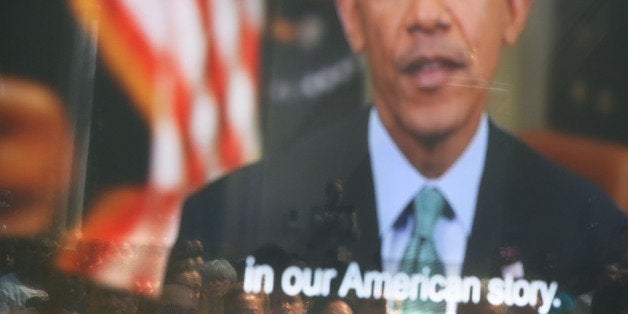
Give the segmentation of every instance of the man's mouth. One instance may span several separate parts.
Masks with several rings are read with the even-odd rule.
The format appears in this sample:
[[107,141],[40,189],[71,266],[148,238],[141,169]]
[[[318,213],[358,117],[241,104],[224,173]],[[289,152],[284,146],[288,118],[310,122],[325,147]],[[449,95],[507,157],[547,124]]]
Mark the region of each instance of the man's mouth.
[[454,74],[459,70],[466,67],[466,62],[455,58],[441,57],[437,57],[431,58],[421,57],[405,64],[401,69],[402,73],[411,77],[417,84],[420,89],[430,91],[436,90],[446,85]]

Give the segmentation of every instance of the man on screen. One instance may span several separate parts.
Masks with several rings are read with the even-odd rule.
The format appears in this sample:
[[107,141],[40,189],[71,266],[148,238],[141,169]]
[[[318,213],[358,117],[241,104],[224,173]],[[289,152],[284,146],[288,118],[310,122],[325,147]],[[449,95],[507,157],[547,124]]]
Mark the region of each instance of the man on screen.
[[[375,269],[392,273],[418,273],[427,267],[433,275],[526,278],[558,282],[560,293],[574,297],[598,287],[606,266],[622,259],[621,234],[626,228],[626,218],[602,192],[581,179],[550,163],[493,124],[486,114],[487,98],[503,47],[515,44],[526,23],[532,0],[336,0],[337,7],[348,41],[354,51],[365,55],[372,79],[374,106],[308,136],[263,162],[244,169],[200,191],[187,200],[181,227],[181,237],[201,239],[214,254],[236,257],[245,255],[263,243],[272,243],[309,258],[308,263],[326,263],[324,257],[318,260],[299,234],[308,234],[295,213],[321,203],[319,192],[328,180],[338,178],[344,183],[344,202],[355,209],[361,236],[338,253],[338,260],[357,261],[362,270]],[[437,313],[464,311],[463,307],[435,302],[392,304],[387,306],[404,308],[404,312]]]

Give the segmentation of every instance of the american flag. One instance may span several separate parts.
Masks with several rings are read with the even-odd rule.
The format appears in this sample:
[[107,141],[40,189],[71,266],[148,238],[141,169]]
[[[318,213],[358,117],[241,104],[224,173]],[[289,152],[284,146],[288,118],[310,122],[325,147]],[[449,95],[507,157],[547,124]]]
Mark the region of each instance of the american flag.
[[90,211],[81,228],[68,233],[64,249],[56,263],[63,270],[85,276],[103,285],[151,296],[158,296],[169,251],[177,235],[182,200],[190,191],[234,169],[260,158],[260,144],[258,126],[258,88],[261,29],[264,21],[264,0],[70,0],[70,6],[76,18],[98,43],[99,52],[149,126],[151,134],[151,159],[148,179],[143,186],[121,187],[106,194]]

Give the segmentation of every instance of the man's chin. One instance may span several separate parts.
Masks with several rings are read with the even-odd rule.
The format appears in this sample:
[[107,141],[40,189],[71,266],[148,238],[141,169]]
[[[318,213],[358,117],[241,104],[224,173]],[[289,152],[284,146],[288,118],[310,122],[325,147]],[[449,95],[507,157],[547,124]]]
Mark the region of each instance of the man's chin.
[[429,147],[434,147],[441,143],[445,142],[453,132],[449,130],[440,130],[436,131],[417,133],[415,136],[424,146]]
[[433,120],[429,121],[421,121],[422,123],[415,121],[405,124],[407,125],[406,130],[416,139],[425,145],[432,146],[444,141],[458,129],[457,124],[450,122]]
[[461,108],[454,105],[442,105],[440,106],[424,107],[419,110],[407,111],[399,121],[407,133],[411,136],[425,144],[430,145],[436,145],[447,140],[449,137],[460,135],[463,133],[473,134],[481,115],[477,112],[469,111],[468,108]]

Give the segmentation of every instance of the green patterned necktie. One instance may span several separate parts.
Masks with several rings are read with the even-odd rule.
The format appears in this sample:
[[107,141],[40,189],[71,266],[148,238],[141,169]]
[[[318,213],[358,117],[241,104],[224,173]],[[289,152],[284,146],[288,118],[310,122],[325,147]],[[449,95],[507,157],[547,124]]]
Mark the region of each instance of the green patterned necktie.
[[[431,276],[444,273],[442,264],[437,254],[432,235],[436,223],[439,217],[443,214],[446,204],[444,197],[436,188],[423,188],[414,199],[414,229],[410,240],[406,248],[400,264],[399,270],[410,275],[416,273],[422,272],[425,267],[429,268]],[[403,313],[438,314],[445,313],[445,302],[434,303],[428,300],[421,300],[418,298],[415,300],[409,300],[403,303]]]

